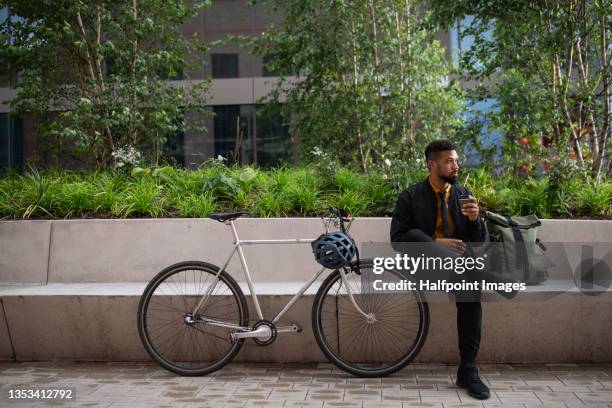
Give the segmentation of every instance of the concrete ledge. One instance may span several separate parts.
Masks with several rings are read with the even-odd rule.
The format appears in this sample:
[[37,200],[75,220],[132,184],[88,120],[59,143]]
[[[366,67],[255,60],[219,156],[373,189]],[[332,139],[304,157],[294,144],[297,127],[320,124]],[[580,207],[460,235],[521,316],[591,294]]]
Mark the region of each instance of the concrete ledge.
[[46,284],[47,280],[47,275],[49,256],[50,237],[52,221],[1,221],[0,226],[0,283]]
[[[185,260],[205,260],[217,265],[222,264],[231,249],[232,239],[230,228],[214,220],[206,219],[97,219],[91,220],[19,221],[0,221],[0,283],[35,283],[120,282],[149,281],[158,271],[171,264]],[[289,245],[246,246],[245,253],[254,281],[265,282],[308,279],[317,268],[309,244]],[[235,224],[241,239],[315,238],[324,230],[319,218],[241,218]],[[543,220],[539,235],[543,242],[612,242],[612,221],[568,220]],[[359,243],[376,242],[388,242],[390,218],[356,218],[351,229],[351,234]],[[241,267],[235,256],[227,269],[236,279],[242,280]]]
[[538,230],[538,236],[544,242],[608,242],[612,241],[612,220],[584,220],[562,219],[542,219],[542,225]]

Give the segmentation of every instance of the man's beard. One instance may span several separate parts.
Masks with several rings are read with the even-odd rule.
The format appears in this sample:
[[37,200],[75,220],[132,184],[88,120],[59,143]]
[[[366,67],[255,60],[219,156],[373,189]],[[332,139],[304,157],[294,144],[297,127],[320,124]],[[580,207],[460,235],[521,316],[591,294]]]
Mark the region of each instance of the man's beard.
[[454,174],[449,175],[451,176],[439,175],[439,178],[448,183],[452,185],[454,185],[457,181],[457,175],[456,173]]

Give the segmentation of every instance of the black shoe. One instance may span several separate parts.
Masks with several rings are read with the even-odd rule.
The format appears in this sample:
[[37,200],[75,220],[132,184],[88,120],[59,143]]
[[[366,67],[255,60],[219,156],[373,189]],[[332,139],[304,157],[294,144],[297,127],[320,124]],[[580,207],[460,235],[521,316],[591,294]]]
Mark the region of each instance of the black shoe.
[[456,384],[458,386],[466,389],[469,395],[477,399],[487,399],[490,397],[490,393],[489,389],[480,379],[477,367],[474,365],[463,365],[459,367],[457,375]]

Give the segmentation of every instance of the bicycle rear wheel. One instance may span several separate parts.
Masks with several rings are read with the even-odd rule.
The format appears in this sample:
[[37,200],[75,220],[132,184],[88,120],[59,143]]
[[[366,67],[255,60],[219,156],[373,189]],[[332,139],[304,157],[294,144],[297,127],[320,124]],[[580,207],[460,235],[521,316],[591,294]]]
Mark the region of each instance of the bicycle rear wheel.
[[[155,276],[145,289],[139,303],[137,319],[140,337],[146,350],[152,358],[165,368],[180,375],[190,376],[207,374],[219,369],[232,360],[244,343],[244,338],[235,342],[230,342],[230,333],[237,331],[238,326],[248,326],[248,308],[243,292],[233,278],[224,271],[216,278],[219,267],[203,262],[189,261],[169,266]],[[199,302],[206,295],[202,305],[195,316],[191,314]],[[214,320],[216,324],[205,323],[208,320]]]
[[[347,282],[355,301],[366,314],[371,314],[369,319],[362,315],[351,302],[347,290],[347,286],[342,280],[339,269],[335,271],[326,278],[316,294],[313,306],[312,319],[314,335],[322,351],[330,361],[343,370],[354,375],[362,377],[381,377],[397,372],[408,364],[417,356],[425,341],[429,325],[429,310],[423,294],[418,291],[408,291],[395,293],[374,291],[367,282],[362,282],[362,276],[372,276],[372,260],[362,260],[351,266],[351,272],[346,275]],[[394,270],[385,270],[382,275],[377,275],[376,279],[400,281],[407,278]]]

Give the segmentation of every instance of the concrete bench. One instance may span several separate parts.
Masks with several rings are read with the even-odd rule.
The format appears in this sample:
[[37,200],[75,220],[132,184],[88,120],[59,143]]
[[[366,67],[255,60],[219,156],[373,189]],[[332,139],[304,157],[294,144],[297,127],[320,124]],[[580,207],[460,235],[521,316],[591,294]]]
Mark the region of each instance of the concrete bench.
[[[148,280],[166,265],[189,259],[207,260],[220,265],[232,242],[228,227],[211,220],[187,219],[162,219],[158,220],[114,220],[22,221],[0,222],[0,300],[3,312],[0,316],[0,359],[35,360],[64,359],[95,360],[145,360],[147,356],[139,340],[136,325],[136,312],[139,298]],[[510,302],[493,293],[485,293],[482,350],[479,358],[483,362],[612,362],[612,349],[609,334],[612,330],[612,290],[593,296],[583,293],[572,284],[571,274],[566,271],[537,286],[530,287]],[[310,276],[316,268],[308,245],[291,245],[283,252],[291,262],[278,255],[278,245],[245,250],[265,317],[272,318]],[[311,310],[318,283],[315,283],[283,318],[283,323],[297,323],[305,330],[299,334],[284,334],[272,345],[261,349],[248,340],[237,361],[309,362],[326,360],[318,348],[311,329]],[[431,324],[428,339],[416,361],[453,363],[457,361],[455,306],[446,294],[429,294]],[[236,223],[241,239],[317,237],[322,228],[319,219],[241,219]],[[612,222],[544,220],[540,235],[543,241],[570,242],[599,242],[612,240]],[[383,242],[388,239],[389,218],[361,218],[354,222],[351,232],[358,242]],[[240,281],[240,270],[238,263],[233,261],[227,269]],[[255,320],[254,306],[250,305],[251,320]],[[241,281],[244,292],[248,294],[248,287]]]

